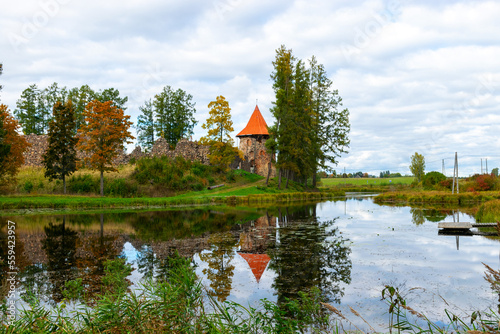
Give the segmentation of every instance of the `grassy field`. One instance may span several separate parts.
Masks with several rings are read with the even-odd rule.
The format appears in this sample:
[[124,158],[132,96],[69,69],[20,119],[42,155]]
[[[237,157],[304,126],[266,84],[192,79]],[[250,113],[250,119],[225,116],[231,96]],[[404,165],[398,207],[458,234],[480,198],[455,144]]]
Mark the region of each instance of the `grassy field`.
[[332,186],[345,185],[371,185],[386,186],[402,184],[403,185],[408,185],[412,183],[415,177],[399,177],[397,178],[327,178],[321,179],[321,186],[328,187]]

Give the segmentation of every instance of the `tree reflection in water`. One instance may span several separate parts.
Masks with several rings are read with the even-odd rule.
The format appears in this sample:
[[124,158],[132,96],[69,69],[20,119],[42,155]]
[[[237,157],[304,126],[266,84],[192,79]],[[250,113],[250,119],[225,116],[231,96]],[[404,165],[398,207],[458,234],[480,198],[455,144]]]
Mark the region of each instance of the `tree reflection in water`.
[[77,245],[79,240],[78,233],[70,228],[66,227],[66,217],[63,217],[63,222],[59,224],[54,224],[51,222],[48,226],[44,227],[45,237],[42,241],[42,249],[46,252],[47,260],[46,269],[51,286],[50,287],[52,297],[51,300],[56,303],[60,302],[63,298],[62,292],[65,282],[76,277],[76,253]]
[[225,301],[230,294],[235,266],[230,263],[234,257],[235,253],[234,247],[239,243],[230,232],[212,234],[209,238],[209,242],[212,248],[210,252],[205,252],[200,254],[200,259],[208,264],[208,268],[203,269],[203,272],[211,283],[210,284],[211,289],[209,293],[221,302]]
[[301,210],[285,215],[280,214],[274,244],[269,250],[271,261],[269,267],[275,271],[277,275],[273,284],[278,296],[278,304],[282,304],[287,299],[296,299],[299,292],[311,292],[313,288],[318,288],[321,293],[321,298],[326,301],[339,303],[343,293],[342,283],[349,284],[351,280],[351,271],[352,265],[349,255],[351,251],[348,241],[335,226],[335,220],[321,222],[316,218],[315,207],[306,207]]

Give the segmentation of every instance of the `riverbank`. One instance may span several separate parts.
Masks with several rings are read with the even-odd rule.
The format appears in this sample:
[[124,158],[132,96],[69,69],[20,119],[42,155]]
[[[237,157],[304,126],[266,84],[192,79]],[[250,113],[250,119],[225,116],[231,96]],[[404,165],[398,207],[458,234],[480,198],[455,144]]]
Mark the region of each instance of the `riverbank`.
[[336,190],[317,192],[302,192],[296,191],[276,193],[271,193],[265,190],[259,189],[259,185],[251,187],[241,187],[225,192],[217,192],[211,193],[209,190],[170,197],[150,198],[124,198],[66,195],[35,195],[13,196],[0,196],[0,210],[39,209],[90,209],[109,208],[113,209],[134,207],[135,208],[143,208],[166,207],[188,205],[202,205],[221,204],[236,205],[277,202],[278,203],[284,203],[296,201],[319,201],[339,196],[344,196],[345,192]]
[[439,204],[454,204],[458,205],[479,204],[496,199],[500,199],[500,192],[493,191],[483,192],[468,192],[456,194],[451,194],[450,192],[434,191],[399,191],[397,192],[388,192],[377,195],[374,199],[374,202],[378,204],[395,204],[402,205],[430,203]]

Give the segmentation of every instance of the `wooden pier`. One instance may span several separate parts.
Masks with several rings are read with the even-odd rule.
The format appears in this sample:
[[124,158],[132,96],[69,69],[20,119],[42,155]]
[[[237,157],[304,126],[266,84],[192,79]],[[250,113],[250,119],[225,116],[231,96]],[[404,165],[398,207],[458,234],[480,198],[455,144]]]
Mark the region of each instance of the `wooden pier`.
[[487,227],[496,227],[498,223],[481,223],[459,222],[440,222],[442,223],[438,223],[438,228],[440,229],[461,230],[474,228]]

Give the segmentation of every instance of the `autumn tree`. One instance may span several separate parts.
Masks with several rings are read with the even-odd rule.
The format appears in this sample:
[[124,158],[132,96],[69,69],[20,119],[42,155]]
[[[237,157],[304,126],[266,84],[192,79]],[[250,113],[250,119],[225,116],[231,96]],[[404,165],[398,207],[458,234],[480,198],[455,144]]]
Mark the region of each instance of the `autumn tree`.
[[181,89],[174,90],[169,86],[165,86],[162,92],[154,97],[153,106],[155,117],[155,123],[154,127],[156,132],[157,137],[164,137],[172,147],[175,147],[179,140],[193,134],[193,129],[196,124],[194,117],[196,111],[194,102],[192,102],[192,96]]
[[138,107],[142,114],[138,116],[136,128],[138,135],[138,143],[144,148],[147,153],[152,149],[155,139],[155,121],[154,116],[153,105],[151,100],[147,100],[144,104],[145,105]]
[[6,105],[0,104],[0,184],[6,184],[13,179],[24,162],[23,154],[29,145],[25,139],[18,132],[20,127],[19,124],[12,116]]
[[123,110],[114,105],[112,101],[102,102],[95,100],[88,104],[84,113],[85,119],[85,124],[78,131],[80,136],[77,147],[88,155],[84,160],[85,164],[91,168],[100,171],[100,195],[104,196],[104,183],[103,178],[104,172],[118,171],[113,166],[113,160],[125,149],[124,143],[132,143],[128,139],[135,139],[128,130],[133,123],[129,121],[130,116],[124,114]]
[[200,139],[200,142],[205,145],[210,145],[210,150],[209,159],[211,164],[218,167],[221,170],[227,170],[229,166],[237,156],[243,159],[243,153],[233,146],[234,142],[230,135],[231,132],[234,131],[231,116],[229,104],[223,96],[218,96],[215,101],[210,102],[207,107],[211,109],[209,113],[210,116],[202,126],[202,128],[208,130],[208,134]]
[[63,183],[64,194],[66,194],[66,177],[72,174],[76,169],[76,144],[78,140],[74,134],[75,125],[74,108],[70,100],[64,104],[61,102],[56,102],[53,109],[53,118],[49,124],[48,139],[48,147],[46,151],[43,155],[43,164],[45,167],[45,177],[52,181],[54,179],[61,179]]
[[409,165],[410,170],[418,182],[420,182],[425,173],[424,171],[425,169],[425,160],[424,156],[416,152],[415,153],[411,158],[411,162],[410,167]]

